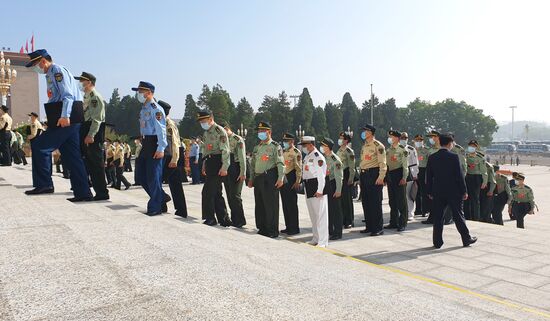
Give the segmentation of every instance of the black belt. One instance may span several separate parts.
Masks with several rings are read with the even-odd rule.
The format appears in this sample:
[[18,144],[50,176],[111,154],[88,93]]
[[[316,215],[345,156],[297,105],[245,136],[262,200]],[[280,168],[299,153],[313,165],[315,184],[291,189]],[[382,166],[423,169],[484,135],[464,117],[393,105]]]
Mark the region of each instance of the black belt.
[[379,172],[380,168],[378,167],[373,167],[375,168],[361,169],[361,173],[366,173],[366,172],[378,170]]
[[204,157],[205,159],[216,158],[220,157],[221,159],[221,154],[210,154]]
[[409,168],[412,167],[419,165],[417,164],[413,164],[408,166]]
[[255,173],[256,178],[258,176],[269,174],[267,173],[274,170],[277,170],[277,167],[273,167],[263,172],[259,173]]

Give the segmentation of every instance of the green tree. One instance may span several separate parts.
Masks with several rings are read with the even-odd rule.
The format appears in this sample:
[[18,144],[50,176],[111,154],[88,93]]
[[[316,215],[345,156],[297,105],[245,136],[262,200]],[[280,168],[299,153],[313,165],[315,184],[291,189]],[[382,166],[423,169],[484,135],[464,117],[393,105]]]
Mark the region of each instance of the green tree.
[[[247,130],[246,140],[250,142],[253,141],[254,135],[254,130],[253,130],[255,126],[254,121],[254,111],[250,104],[244,96],[238,103],[236,107],[236,111],[233,117],[232,126],[233,130],[236,132],[238,128],[240,128],[242,123],[243,128]],[[247,150],[252,146],[248,146],[251,144],[246,144]]]
[[362,143],[360,137],[359,130],[364,124],[359,124],[359,117],[360,113],[358,108],[356,104],[353,100],[350,93],[346,92],[343,97],[341,105],[342,117],[342,127],[347,129],[348,125],[352,130],[359,134],[352,136],[352,145],[355,152],[357,154],[360,152],[361,144]]
[[202,90],[201,93],[198,98],[196,103],[198,107],[202,109],[207,108],[209,107],[210,97],[211,99],[212,92],[207,84],[203,84]]
[[324,109],[319,106],[315,108],[312,119],[312,125],[314,134],[317,139],[320,140],[326,137],[329,137],[329,133]]
[[304,88],[300,97],[298,103],[296,107],[292,109],[292,114],[293,128],[297,128],[301,125],[302,129],[305,131],[306,135],[310,135],[313,131],[312,124],[313,113],[315,108],[311,97],[307,88]]
[[[330,101],[325,104],[324,111],[328,129],[328,133],[329,137],[333,139],[336,142],[339,136],[339,133],[345,129],[342,126],[343,121],[342,120],[342,111],[339,105],[334,104]],[[355,131],[355,128],[349,128]]]
[[181,120],[178,127],[179,127],[180,136],[188,138],[200,135],[202,134],[202,129],[196,117],[199,110],[200,110],[196,104],[191,94],[187,94],[185,102],[185,109],[184,116]]

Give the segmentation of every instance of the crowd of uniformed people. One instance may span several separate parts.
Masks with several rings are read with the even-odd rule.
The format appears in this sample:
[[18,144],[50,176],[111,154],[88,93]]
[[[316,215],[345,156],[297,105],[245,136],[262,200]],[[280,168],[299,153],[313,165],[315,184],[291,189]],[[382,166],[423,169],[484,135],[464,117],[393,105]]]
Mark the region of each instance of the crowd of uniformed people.
[[[407,133],[391,129],[387,134],[387,147],[375,137],[377,128],[368,124],[359,129],[363,143],[359,160],[350,145],[352,136],[347,132],[341,132],[337,141],[309,136],[296,137],[289,133],[277,138],[272,137],[272,128],[268,122],[259,122],[256,128],[258,141],[251,154],[246,153],[245,140],[233,132],[229,124],[217,124],[210,110],[204,109],[197,114],[197,120],[204,131],[202,137],[194,137],[188,153],[192,184],[202,184],[202,218],[205,224],[241,228],[247,224],[242,203],[241,192],[244,185],[254,189],[255,223],[259,234],[273,238],[282,233],[290,235],[300,234],[298,200],[298,194],[304,194],[312,225],[313,237],[310,243],[325,248],[329,241],[342,239],[343,230],[355,226],[353,199],[356,193],[361,203],[365,228],[360,231],[374,237],[384,234],[384,229],[406,230],[408,222],[416,216],[428,216],[423,224],[449,224],[454,220],[459,228],[466,228],[463,219],[503,224],[502,213],[508,203],[509,218],[517,220],[517,227],[524,228],[524,216],[535,213],[533,190],[524,183],[525,175],[501,170],[487,161],[476,140],[470,140],[466,149],[454,143],[453,135],[436,131],[414,136],[412,146]],[[120,190],[123,183],[127,190],[131,185],[123,174],[132,170],[131,163],[132,150],[126,142],[105,140],[105,104],[95,87],[96,78],[86,71],[76,78],[64,67],[54,63],[48,52],[42,48],[29,54],[30,60],[27,67],[46,76],[48,101],[45,105],[47,128],[43,128],[36,114],[31,114],[29,139],[32,152],[33,189],[25,192],[29,195],[53,193],[52,168],[52,152],[57,151],[70,178],[73,193],[72,202],[109,200],[108,184]],[[185,151],[175,123],[169,116],[171,105],[155,98],[155,85],[142,81],[133,89],[143,106],[139,114],[140,135],[134,138],[136,143],[134,174],[135,185],[141,185],[149,197],[146,214],[152,216],[167,212],[167,203],[173,201],[176,216],[188,217],[182,182],[187,181],[187,173],[182,171]],[[441,207],[441,214],[436,210],[444,197],[432,189],[441,177],[438,165],[449,163],[452,169],[456,157],[458,173],[448,185],[457,185],[465,193],[459,205],[452,202]],[[7,142],[12,140],[11,120],[4,106],[0,116],[0,165],[11,165],[11,153]],[[384,226],[382,203],[384,185],[387,189],[390,209],[390,222]],[[279,198],[286,228],[279,231]],[[464,233],[463,238],[465,246],[475,243],[475,239]],[[163,190],[162,182],[169,183],[170,195]],[[223,185],[226,192],[228,211],[223,195]],[[507,178],[512,173],[513,181]]]

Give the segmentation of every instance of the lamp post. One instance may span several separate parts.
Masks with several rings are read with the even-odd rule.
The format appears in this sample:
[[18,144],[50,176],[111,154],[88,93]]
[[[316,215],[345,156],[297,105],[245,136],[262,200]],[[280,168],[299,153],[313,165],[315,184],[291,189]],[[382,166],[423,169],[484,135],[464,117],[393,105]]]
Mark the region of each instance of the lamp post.
[[373,91],[373,84],[370,84],[371,90],[371,108],[370,112],[371,122],[371,126],[374,126],[373,111],[374,106]]
[[245,129],[243,123],[241,123],[240,128],[237,129],[237,134],[243,138],[243,140],[246,140],[246,136],[248,131],[247,131],[246,127]]
[[0,52],[0,85],[1,105],[7,105],[7,98],[10,92],[11,85],[15,82],[17,75],[17,71],[11,67],[11,63],[10,59],[5,60],[3,51]]
[[[350,136],[350,138],[353,138],[353,134],[354,134],[353,130],[350,129],[350,126],[348,126],[346,131],[345,132],[346,134]],[[347,144],[351,147],[352,143],[351,141]]]
[[305,136],[305,132],[306,131],[302,130],[302,128],[300,124],[298,130],[296,130],[296,135],[298,139],[298,141],[301,141],[303,136]]
[[514,119],[515,113],[514,113],[516,108],[518,107],[516,106],[512,106],[508,107],[512,110],[512,115],[511,132],[511,140],[514,140]]

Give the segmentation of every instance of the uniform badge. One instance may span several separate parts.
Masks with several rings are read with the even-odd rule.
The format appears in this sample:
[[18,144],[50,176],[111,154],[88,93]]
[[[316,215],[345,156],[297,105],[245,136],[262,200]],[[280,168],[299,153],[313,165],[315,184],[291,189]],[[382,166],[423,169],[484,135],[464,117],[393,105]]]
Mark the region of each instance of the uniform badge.
[[56,73],[54,74],[54,78],[55,78],[57,82],[59,82],[63,81],[63,74],[61,73]]
[[261,160],[264,161],[268,161],[269,159],[269,155],[265,154],[264,153],[261,157]]
[[336,164],[336,167],[339,171],[341,168],[341,164]]
[[92,100],[91,103],[92,103],[92,107],[97,107],[97,102],[98,104],[97,100]]
[[418,159],[420,161],[424,160],[424,157],[423,156],[419,156]]
[[239,148],[243,149],[244,145],[242,142],[239,142],[238,145]]
[[365,160],[369,161],[373,159],[372,158],[370,155],[365,155]]
[[384,149],[385,148],[382,147],[378,148],[378,150],[379,154],[383,154],[384,150]]
[[309,171],[309,166],[307,165],[305,165],[304,168],[305,171]]
[[329,176],[330,174],[330,170],[327,169],[326,174],[326,176]]
[[395,161],[393,162],[397,161],[397,156],[396,155],[392,155],[391,157],[391,161]]
[[283,161],[285,162],[285,166],[289,166],[290,165],[290,161],[288,160]]
[[323,160],[318,160],[318,164],[321,168],[322,167],[324,163]]
[[222,135],[224,136],[220,136],[220,140],[222,143],[226,143],[226,136]]
[[47,93],[48,98],[52,98],[53,94],[51,90],[49,89],[48,88]]
[[520,193],[519,195],[518,193],[518,198],[523,198],[521,199],[525,198],[525,194],[524,193]]
[[301,154],[297,155],[297,161],[300,162],[301,162],[301,155],[299,155]]
[[156,119],[160,121],[162,118],[162,113],[160,112],[156,112],[155,116],[156,114]]

